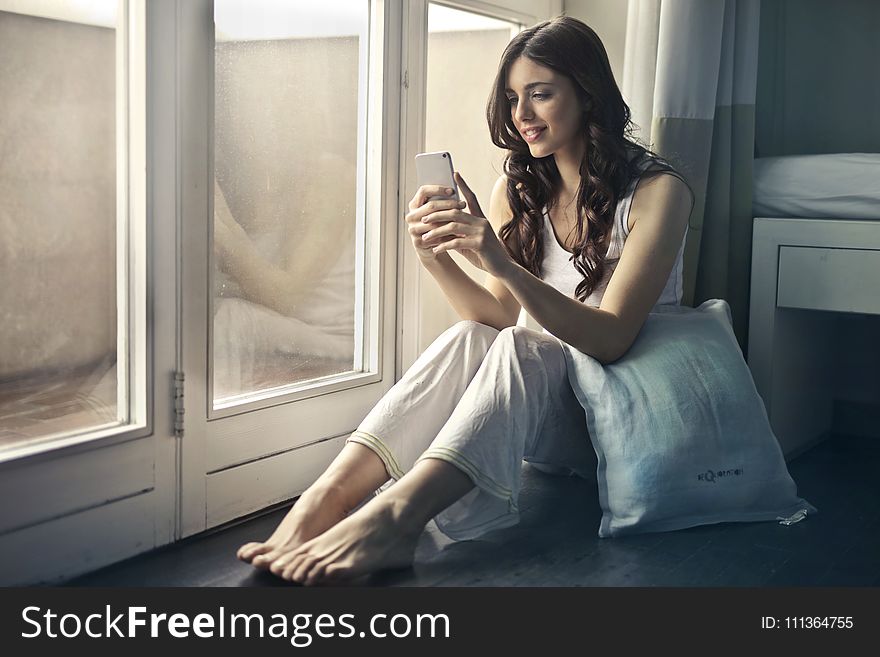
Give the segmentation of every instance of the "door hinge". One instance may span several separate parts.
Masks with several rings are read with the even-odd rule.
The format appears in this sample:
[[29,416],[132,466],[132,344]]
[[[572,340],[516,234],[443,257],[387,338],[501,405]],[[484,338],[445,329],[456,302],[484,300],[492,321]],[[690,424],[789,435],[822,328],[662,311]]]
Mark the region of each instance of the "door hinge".
[[404,89],[408,89],[409,85],[408,70],[405,70],[404,73],[403,78],[402,85]]
[[181,371],[174,371],[173,393],[174,423],[174,435],[179,438],[183,436],[184,432],[184,415],[185,411],[184,404],[184,373]]

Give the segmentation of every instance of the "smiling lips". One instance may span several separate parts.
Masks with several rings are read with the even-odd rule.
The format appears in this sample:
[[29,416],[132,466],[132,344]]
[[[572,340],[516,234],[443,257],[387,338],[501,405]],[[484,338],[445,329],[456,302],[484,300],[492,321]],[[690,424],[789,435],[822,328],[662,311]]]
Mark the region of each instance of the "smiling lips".
[[544,127],[536,127],[534,128],[529,128],[521,132],[525,141],[531,143],[539,139],[543,133],[546,128]]

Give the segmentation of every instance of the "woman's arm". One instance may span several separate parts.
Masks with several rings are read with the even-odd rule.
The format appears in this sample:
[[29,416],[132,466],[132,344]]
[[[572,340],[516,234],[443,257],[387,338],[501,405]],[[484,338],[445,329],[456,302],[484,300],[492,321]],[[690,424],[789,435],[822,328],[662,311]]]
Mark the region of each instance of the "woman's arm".
[[658,174],[640,181],[630,212],[636,217],[636,222],[626,241],[621,258],[607,285],[600,308],[593,308],[565,295],[541,280],[513,261],[500,273],[500,279],[533,318],[556,337],[605,364],[615,361],[629,349],[667,282],[686,231],[693,204],[690,189],[678,178],[668,174]]
[[434,277],[452,307],[463,320],[472,320],[500,329],[510,325],[507,313],[496,298],[484,287],[472,279],[448,254],[448,253],[438,255],[434,263],[425,265],[426,270]]
[[588,306],[574,298],[567,296],[535,276],[517,263],[511,261],[509,268],[500,278],[517,300],[536,321],[556,337],[605,364],[616,359],[618,319],[609,312]]
[[[438,283],[450,304],[462,319],[474,320],[500,330],[508,326],[516,325],[520,311],[520,304],[499,281],[487,273],[487,283],[485,287],[476,282],[458,266],[449,253],[439,253],[434,260],[423,263]],[[496,183],[491,194],[488,219],[496,235],[504,224],[509,220],[511,215],[505,196],[506,177],[502,176]]]

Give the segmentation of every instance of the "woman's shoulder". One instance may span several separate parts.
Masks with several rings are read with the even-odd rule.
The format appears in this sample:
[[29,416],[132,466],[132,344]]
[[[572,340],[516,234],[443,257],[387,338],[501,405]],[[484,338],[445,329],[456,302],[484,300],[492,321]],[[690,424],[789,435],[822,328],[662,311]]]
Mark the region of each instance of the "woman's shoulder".
[[501,174],[497,179],[494,184],[493,191],[493,195],[498,190],[502,191],[506,190],[507,185],[508,181],[508,176],[505,174]]
[[[682,173],[666,158],[646,150],[641,150],[634,153],[634,165],[630,188],[633,194],[637,191],[648,187],[661,188],[668,193],[674,191],[684,192],[685,188],[693,200],[694,194],[690,184]],[[649,194],[642,193],[643,198]]]
[[496,181],[491,192],[487,218],[497,233],[503,224],[507,223],[513,216],[507,197],[508,177],[503,173]]
[[694,204],[694,195],[690,187],[681,176],[659,167],[655,169],[646,170],[640,178],[632,196],[627,223],[630,232],[643,217],[658,217],[665,221],[673,221],[675,217],[680,217],[686,222],[691,214]]
[[637,175],[650,169],[655,169],[674,170],[675,168],[667,159],[652,151],[646,146],[632,142],[627,142],[625,149],[625,156],[631,171]]
[[646,150],[634,154],[632,161],[636,178],[645,177],[653,177],[658,174],[667,174],[686,182],[684,175],[667,159],[661,156]]

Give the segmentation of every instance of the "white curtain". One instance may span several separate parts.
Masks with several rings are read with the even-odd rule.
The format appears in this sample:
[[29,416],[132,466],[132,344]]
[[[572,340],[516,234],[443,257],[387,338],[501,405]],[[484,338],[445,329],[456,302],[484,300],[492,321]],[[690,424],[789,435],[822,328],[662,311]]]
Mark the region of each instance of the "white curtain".
[[709,298],[724,298],[733,310],[734,327],[742,348],[746,349],[752,232],[751,199],[760,0],[629,0],[622,92],[641,131],[635,135],[677,166],[688,179],[697,197],[685,248],[684,303],[694,306]]

